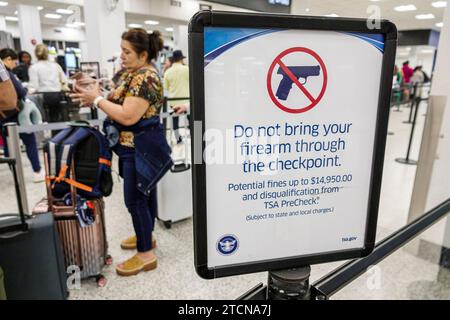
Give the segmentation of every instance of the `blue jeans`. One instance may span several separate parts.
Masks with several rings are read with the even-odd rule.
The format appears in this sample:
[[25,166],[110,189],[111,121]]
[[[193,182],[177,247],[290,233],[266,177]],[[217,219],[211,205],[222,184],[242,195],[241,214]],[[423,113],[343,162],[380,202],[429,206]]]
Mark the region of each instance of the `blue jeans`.
[[[35,173],[39,173],[41,171],[41,167],[38,150],[37,145],[36,138],[34,134],[24,134],[24,133],[19,135],[25,146],[28,159],[30,160],[33,170]],[[5,157],[9,157],[9,152],[5,135],[3,134],[3,130],[1,130],[2,132],[2,136],[4,143],[4,151]]]
[[134,149],[116,145],[115,150],[119,158],[120,173],[124,181],[124,194],[126,207],[131,215],[134,228],[137,238],[137,249],[139,253],[147,252],[152,250],[152,235],[154,228],[157,211],[157,195],[155,188],[148,197],[137,189],[137,175],[135,159],[135,151]]

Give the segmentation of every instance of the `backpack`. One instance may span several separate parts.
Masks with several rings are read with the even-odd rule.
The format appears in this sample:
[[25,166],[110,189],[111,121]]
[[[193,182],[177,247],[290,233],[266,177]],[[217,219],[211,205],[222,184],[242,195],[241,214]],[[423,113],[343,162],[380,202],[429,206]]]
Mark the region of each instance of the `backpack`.
[[46,158],[47,184],[51,186],[51,191],[53,198],[62,199],[71,191],[71,187],[76,188],[77,194],[88,199],[97,199],[111,195],[113,186],[112,172],[111,169],[112,154],[109,148],[106,138],[96,129],[84,124],[73,124],[72,127],[62,131],[47,143],[44,148]]

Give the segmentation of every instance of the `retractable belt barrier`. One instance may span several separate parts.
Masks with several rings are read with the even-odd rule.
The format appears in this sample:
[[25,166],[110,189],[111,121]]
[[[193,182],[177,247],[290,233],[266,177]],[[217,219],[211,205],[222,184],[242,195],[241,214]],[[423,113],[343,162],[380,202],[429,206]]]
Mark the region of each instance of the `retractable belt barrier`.
[[[74,122],[63,122],[61,123],[53,123],[37,125],[23,126],[19,126],[15,123],[5,124],[7,135],[7,141],[5,141],[8,145],[10,151],[11,157],[15,158],[17,162],[18,179],[20,191],[22,198],[22,204],[25,214],[29,214],[28,198],[26,193],[25,178],[23,171],[19,134],[26,133],[28,134],[33,133],[37,133],[47,131],[52,131],[63,130],[70,127]],[[160,114],[161,121],[171,118],[179,117],[184,115],[176,115],[173,110],[170,112],[165,112]],[[89,120],[82,123],[87,123],[93,127],[103,127],[103,120]],[[173,99],[177,101],[182,99]],[[182,100],[188,100],[187,98]]]
[[[18,132],[19,134],[24,133],[28,134],[41,132],[48,131],[53,131],[62,130],[67,128],[70,126],[70,122],[62,122],[60,123],[53,123],[37,125],[23,126],[19,126],[18,128]],[[104,121],[100,120],[89,120],[91,121],[86,121],[90,126],[97,127],[102,125]]]
[[[18,127],[18,134],[25,133],[35,133],[47,131],[51,131],[62,130],[67,128],[72,124],[69,122],[63,122],[59,123],[53,123],[37,125],[23,126]],[[178,115],[173,112],[165,112],[160,115],[161,120],[183,116],[184,115]],[[86,121],[90,126],[97,127],[102,127],[104,120],[90,120]]]

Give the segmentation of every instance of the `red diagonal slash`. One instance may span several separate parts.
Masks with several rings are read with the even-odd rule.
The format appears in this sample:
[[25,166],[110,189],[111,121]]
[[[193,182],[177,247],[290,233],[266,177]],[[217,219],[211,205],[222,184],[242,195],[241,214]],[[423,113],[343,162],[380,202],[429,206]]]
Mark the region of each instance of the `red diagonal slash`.
[[279,59],[278,63],[285,73],[299,88],[306,96],[311,102],[311,103],[315,103],[317,101],[299,81],[295,76],[284,63],[280,60]]

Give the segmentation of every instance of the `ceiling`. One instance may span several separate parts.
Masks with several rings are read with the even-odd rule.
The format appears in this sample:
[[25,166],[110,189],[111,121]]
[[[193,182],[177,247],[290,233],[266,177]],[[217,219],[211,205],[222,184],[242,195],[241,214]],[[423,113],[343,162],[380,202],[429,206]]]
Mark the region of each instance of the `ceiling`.
[[[0,7],[0,15],[9,16],[16,16],[15,14],[18,4],[24,4],[38,6],[42,6],[41,15],[41,20],[43,25],[48,25],[56,27],[62,27],[66,26],[67,18],[69,16],[62,15],[62,18],[57,20],[45,18],[46,13],[56,13],[56,9],[65,9],[69,7],[69,5],[40,0],[1,0],[9,3],[9,5],[5,7]],[[172,36],[172,32],[166,30],[166,28],[172,27],[178,25],[186,24],[186,22],[167,18],[155,17],[147,15],[127,14],[126,17],[126,21],[127,25],[134,23],[141,24],[145,29],[152,30],[157,29],[161,31],[164,35],[168,37]],[[143,23],[148,20],[152,20],[160,22],[157,26],[150,26]],[[84,20],[83,14],[83,10],[81,10],[81,20]],[[9,23],[18,23],[16,22],[6,22]]]
[[[170,28],[179,25],[184,25],[187,23],[183,21],[167,18],[163,18],[149,15],[127,14],[126,17],[127,23],[128,25],[133,24],[137,24],[141,25],[146,29],[153,30],[157,30],[161,31],[164,35],[168,36],[173,34],[165,29]],[[155,26],[150,26],[145,24],[144,21],[148,21],[146,20],[151,20],[159,22],[159,24]]]
[[62,15],[63,17],[61,19],[57,20],[45,18],[45,14],[50,13],[56,13],[56,9],[66,9],[69,5],[58,4],[53,2],[49,2],[40,0],[0,0],[9,3],[9,5],[5,7],[0,6],[0,14],[7,16],[14,16],[17,9],[17,5],[22,4],[38,6],[42,6],[43,8],[41,11],[41,20],[42,24],[46,25],[59,26],[61,27],[65,25],[66,18],[67,16]]
[[[444,8],[434,8],[431,3],[439,0],[381,0],[377,1],[369,0],[292,0],[292,14],[298,14],[319,15],[336,14],[342,17],[369,17],[367,10],[369,6],[374,5],[379,7],[381,13],[381,17],[395,22],[400,30],[423,29],[434,29],[439,30],[435,23],[442,22],[443,16]],[[65,8],[69,5],[59,4],[53,2],[38,0],[0,0],[10,3],[5,7],[0,7],[0,15],[14,16],[17,4],[27,4],[45,7],[41,12],[42,23],[45,25],[64,26],[66,19],[53,20],[43,17],[47,13],[54,13],[57,8]],[[160,29],[166,36],[171,34],[164,29],[175,25],[186,24],[185,21],[174,20],[169,17],[165,19],[145,15],[127,14],[127,24],[133,23],[137,23],[141,24],[148,29]],[[394,10],[395,6],[412,4],[416,6],[417,10],[408,12],[398,12]],[[419,14],[427,14],[432,13],[436,18],[429,20],[419,20],[414,17]],[[146,26],[143,22],[146,20],[156,20],[161,23],[155,27]]]
[[[439,0],[381,0],[377,1],[365,0],[293,0],[292,3],[293,14],[308,14],[317,15],[336,14],[342,17],[369,17],[367,10],[369,6],[375,6],[379,7],[382,18],[391,20],[396,24],[399,30],[426,29],[432,29],[441,30],[435,24],[442,21],[445,8],[434,8],[431,4]],[[413,4],[417,9],[416,11],[400,12],[393,10],[396,6]],[[436,18],[429,20],[419,20],[414,17],[419,14],[429,14],[431,12]]]

